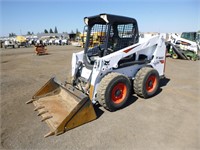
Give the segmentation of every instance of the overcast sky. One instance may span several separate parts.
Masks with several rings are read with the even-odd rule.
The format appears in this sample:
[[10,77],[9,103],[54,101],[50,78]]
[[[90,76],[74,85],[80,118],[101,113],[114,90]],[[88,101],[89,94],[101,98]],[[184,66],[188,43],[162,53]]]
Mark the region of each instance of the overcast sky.
[[78,30],[82,31],[84,26],[83,17],[96,15],[102,13],[107,13],[131,17],[136,19],[138,22],[139,30],[143,32],[172,32],[195,31],[200,30],[200,0],[64,0],[0,0],[0,26],[1,24],[0,32],[0,36],[8,36],[9,33],[23,34],[27,34],[28,31],[36,33],[40,32],[44,32],[44,28],[48,30],[52,28],[54,32],[55,25],[59,32],[69,32]]

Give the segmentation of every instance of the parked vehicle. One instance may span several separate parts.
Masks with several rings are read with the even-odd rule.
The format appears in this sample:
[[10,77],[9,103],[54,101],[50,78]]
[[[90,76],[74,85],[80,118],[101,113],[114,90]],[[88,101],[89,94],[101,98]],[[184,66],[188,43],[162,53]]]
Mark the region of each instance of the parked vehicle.
[[10,48],[17,48],[18,46],[16,42],[12,40],[5,40],[3,46],[4,44],[4,47],[5,49]]
[[[54,78],[52,78],[37,92],[33,96],[27,103],[32,103],[36,106],[35,110],[39,111],[39,116],[42,116],[42,121],[46,121],[50,128],[50,132],[44,136],[57,135],[76,127],[93,120],[97,117],[92,104],[98,103],[110,111],[115,111],[125,106],[133,92],[140,97],[147,98],[154,96],[158,91],[160,84],[160,78],[164,78],[165,58],[165,39],[164,35],[154,36],[144,41],[140,42],[137,21],[132,18],[106,14],[102,14],[84,18],[86,26],[88,26],[86,42],[83,50],[72,55],[72,69],[71,80],[63,83],[60,82]],[[93,45],[90,38],[94,31],[100,33],[106,33],[104,34],[100,34],[100,40],[96,46]]]
[[199,44],[197,39],[197,35],[199,35],[195,32],[184,32],[180,35],[182,36],[178,36],[174,34],[173,34],[171,38],[171,41],[166,42],[166,47],[169,54],[171,54],[171,57],[175,59],[181,58],[182,59],[190,60],[194,60],[194,61],[199,59],[198,53],[199,49]]

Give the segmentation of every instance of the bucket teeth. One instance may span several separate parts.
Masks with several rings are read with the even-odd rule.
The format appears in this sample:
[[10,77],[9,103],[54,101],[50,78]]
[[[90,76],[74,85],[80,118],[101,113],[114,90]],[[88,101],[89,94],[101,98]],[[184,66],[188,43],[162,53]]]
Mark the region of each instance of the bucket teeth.
[[44,108],[44,106],[39,106],[35,108],[34,111],[36,111],[40,109]]
[[43,111],[39,113],[36,115],[41,116],[43,114],[49,112],[47,111]]
[[51,136],[55,134],[55,133],[50,131],[50,132],[43,136],[46,137],[44,138]]
[[52,116],[47,116],[45,117],[41,120],[42,122],[48,119],[52,118]]
[[26,102],[27,104],[32,103],[36,107],[32,108],[39,114],[36,114],[42,118],[39,118],[41,122],[46,122],[47,124],[50,128],[50,132],[45,135],[44,136],[44,137],[48,137],[52,135],[59,135],[69,130],[96,119],[96,114],[94,109],[92,103],[89,98],[88,95],[79,90],[75,89],[77,88],[70,84],[62,85],[58,80],[57,82],[55,78],[51,78],[49,81],[32,96],[32,99]]
[[32,103],[34,101],[38,100],[38,98],[34,98],[26,102],[26,104]]
[[32,99],[28,101],[27,100],[26,104],[32,103],[34,100],[35,99]]

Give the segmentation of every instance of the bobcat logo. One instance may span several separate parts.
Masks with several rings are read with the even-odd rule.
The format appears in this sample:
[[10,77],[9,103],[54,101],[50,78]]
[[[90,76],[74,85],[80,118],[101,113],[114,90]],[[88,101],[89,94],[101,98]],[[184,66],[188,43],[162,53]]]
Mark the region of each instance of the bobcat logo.
[[106,66],[110,64],[110,60],[106,61],[105,59],[104,61],[104,65],[106,65]]

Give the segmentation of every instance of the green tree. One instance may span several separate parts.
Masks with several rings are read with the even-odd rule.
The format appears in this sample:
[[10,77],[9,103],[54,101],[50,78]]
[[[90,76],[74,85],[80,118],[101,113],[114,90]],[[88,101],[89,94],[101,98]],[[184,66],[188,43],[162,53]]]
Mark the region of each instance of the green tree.
[[45,28],[44,33],[48,33],[47,28],[46,30]]
[[81,33],[77,30],[79,29],[76,29],[76,37],[79,37]]
[[58,33],[57,27],[55,27],[54,32],[54,33]]
[[30,31],[29,32],[28,30],[27,35],[32,35]]
[[74,34],[73,30],[71,30],[71,34]]
[[53,33],[53,29],[52,31],[51,27],[49,33]]
[[14,33],[9,33],[9,37],[13,37],[17,35]]

